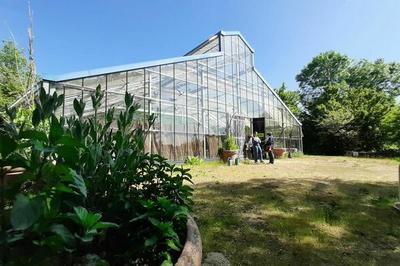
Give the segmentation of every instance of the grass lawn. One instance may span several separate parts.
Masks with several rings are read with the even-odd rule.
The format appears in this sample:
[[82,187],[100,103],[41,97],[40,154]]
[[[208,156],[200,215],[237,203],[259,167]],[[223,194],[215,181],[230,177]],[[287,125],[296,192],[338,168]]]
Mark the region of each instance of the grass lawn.
[[204,256],[209,252],[222,252],[234,265],[400,265],[400,214],[391,207],[397,196],[397,184],[398,162],[380,159],[363,159],[342,157],[305,156],[300,158],[277,160],[276,165],[246,164],[229,167],[217,162],[209,162],[199,166],[193,166],[191,170],[195,184],[195,199],[194,215],[201,231]]

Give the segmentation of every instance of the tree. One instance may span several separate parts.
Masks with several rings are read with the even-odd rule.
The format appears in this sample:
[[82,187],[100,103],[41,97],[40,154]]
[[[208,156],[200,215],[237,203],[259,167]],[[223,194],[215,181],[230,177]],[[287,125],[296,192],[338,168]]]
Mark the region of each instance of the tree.
[[386,139],[386,145],[390,147],[391,146],[395,146],[395,148],[399,149],[400,147],[400,104],[396,104],[386,115],[383,121],[383,129],[385,133]]
[[[386,63],[382,60],[378,60],[372,63],[366,60],[354,61],[344,55],[334,52],[326,52],[317,56],[296,76],[300,89],[300,101],[304,108],[301,116],[305,136],[304,141],[305,150],[316,153],[335,154],[341,154],[346,150],[379,150],[383,148],[387,139],[386,135],[390,127],[383,125],[386,115],[394,107],[395,97],[399,95],[400,81],[400,65],[396,63]],[[386,119],[390,123],[394,120]]]
[[348,69],[351,62],[349,58],[336,52],[330,51],[321,54],[313,58],[311,62],[296,76],[296,81],[299,82],[301,102],[306,109],[306,111],[314,111],[314,109],[318,103],[326,101],[333,96],[335,96],[341,84],[345,81],[349,74]]
[[17,98],[22,96],[26,89],[26,85],[29,78],[29,69],[27,61],[21,50],[17,48],[13,42],[9,41],[4,41],[2,46],[0,49],[0,112],[4,112],[5,106],[13,103]]
[[349,68],[349,75],[347,79],[348,84],[352,87],[365,88],[369,88],[385,92],[392,96],[400,96],[400,63],[385,63],[383,59],[379,59],[374,62],[370,62],[366,60],[362,60],[358,62],[354,65]]
[[300,114],[300,96],[298,92],[296,91],[292,91],[288,90],[284,82],[281,87],[275,90],[276,92],[290,110],[295,116],[299,116]]

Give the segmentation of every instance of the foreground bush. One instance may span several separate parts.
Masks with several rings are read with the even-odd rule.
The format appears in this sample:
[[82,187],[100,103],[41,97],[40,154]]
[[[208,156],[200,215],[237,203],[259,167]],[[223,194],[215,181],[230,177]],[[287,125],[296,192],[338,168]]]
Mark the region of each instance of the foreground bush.
[[[17,127],[14,122],[16,110],[8,110],[8,119],[1,119],[0,132],[1,206],[1,227],[0,238],[2,263],[13,265],[61,265],[70,264],[113,265],[130,264],[171,265],[173,261],[180,253],[184,239],[188,212],[192,204],[192,189],[183,182],[192,180],[188,170],[176,167],[158,155],[144,153],[145,138],[148,132],[141,127],[134,127],[134,117],[139,107],[134,102],[130,94],[125,94],[125,109],[115,117],[115,109],[108,110],[105,115],[100,117],[99,112],[103,96],[99,85],[92,97],[93,112],[89,114],[85,113],[85,103],[81,100],[74,99],[75,116],[56,118],[55,110],[63,104],[63,95],[48,95],[41,89],[32,118],[33,128]],[[23,175],[11,177],[9,173],[17,168],[23,168]],[[150,129],[155,117],[151,115],[146,122]],[[111,126],[115,120],[117,125],[115,130]]]

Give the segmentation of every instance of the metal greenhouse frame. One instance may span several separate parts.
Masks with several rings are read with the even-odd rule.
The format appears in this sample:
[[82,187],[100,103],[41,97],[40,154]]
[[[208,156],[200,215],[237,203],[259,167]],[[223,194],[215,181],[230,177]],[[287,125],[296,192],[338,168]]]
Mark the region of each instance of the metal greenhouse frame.
[[99,83],[105,94],[103,106],[105,111],[112,107],[119,108],[123,103],[125,90],[132,93],[141,107],[136,118],[140,123],[147,115],[154,112],[157,116],[156,122],[150,130],[150,135],[146,142],[146,150],[153,153],[158,153],[171,160],[182,161],[188,156],[198,156],[210,159],[216,158],[218,148],[221,144],[222,139],[228,132],[234,136],[240,147],[244,146],[246,136],[258,129],[261,136],[270,130],[276,138],[275,146],[303,151],[301,124],[267,82],[256,69],[254,63],[254,51],[239,32],[230,32],[220,31],[182,57],[92,70],[45,78],[41,85],[51,92],[55,90],[65,95],[64,103],[59,112],[66,116],[73,114],[73,99],[82,98],[86,103],[87,115],[92,109],[90,99],[90,95]]

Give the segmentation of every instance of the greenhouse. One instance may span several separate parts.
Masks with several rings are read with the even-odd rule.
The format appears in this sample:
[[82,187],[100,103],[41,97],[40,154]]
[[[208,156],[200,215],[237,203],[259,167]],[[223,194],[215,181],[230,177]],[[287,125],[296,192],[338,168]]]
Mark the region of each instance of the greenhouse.
[[218,150],[224,137],[228,134],[234,136],[238,145],[243,148],[247,136],[256,131],[262,139],[267,132],[272,132],[276,140],[275,147],[290,148],[302,151],[302,132],[300,123],[257,70],[254,63],[254,51],[239,32],[230,32],[220,31],[182,57],[78,72],[44,79],[42,86],[51,92],[55,90],[65,95],[64,103],[58,114],[66,116],[74,114],[73,103],[74,98],[82,98],[86,103],[86,111],[90,116],[91,104],[90,96],[99,83],[105,94],[102,107],[104,111],[113,107],[117,110],[124,105],[124,95],[126,91],[134,95],[136,101],[141,107],[137,115],[138,124],[142,124],[146,116],[153,113],[157,116],[155,124],[149,129],[150,133],[146,140],[146,151],[153,153],[157,153],[171,160],[181,161],[192,155],[210,159],[216,158]]

